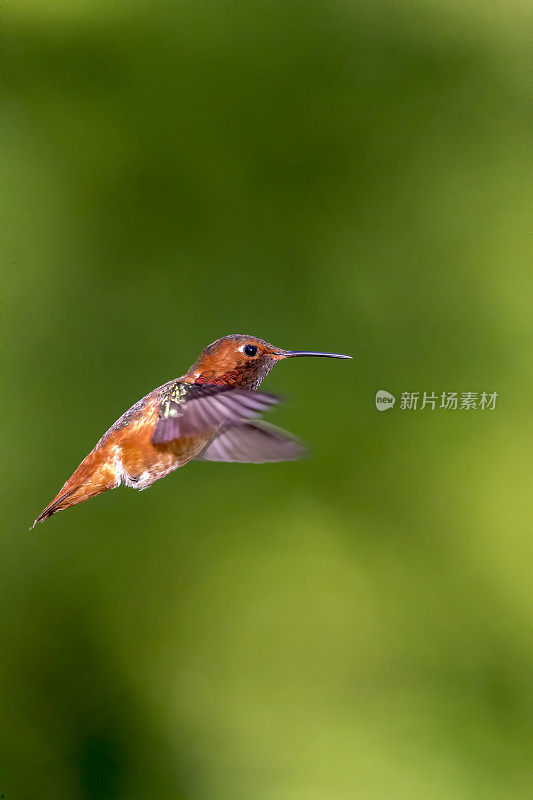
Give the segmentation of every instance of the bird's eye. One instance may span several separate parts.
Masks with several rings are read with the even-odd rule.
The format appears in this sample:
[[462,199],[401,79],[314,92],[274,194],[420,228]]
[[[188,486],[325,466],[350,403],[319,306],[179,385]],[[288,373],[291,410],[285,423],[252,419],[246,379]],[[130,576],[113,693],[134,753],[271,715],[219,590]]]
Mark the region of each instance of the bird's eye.
[[257,353],[257,347],[254,345],[249,344],[244,347],[244,352],[247,356],[252,357],[254,357]]

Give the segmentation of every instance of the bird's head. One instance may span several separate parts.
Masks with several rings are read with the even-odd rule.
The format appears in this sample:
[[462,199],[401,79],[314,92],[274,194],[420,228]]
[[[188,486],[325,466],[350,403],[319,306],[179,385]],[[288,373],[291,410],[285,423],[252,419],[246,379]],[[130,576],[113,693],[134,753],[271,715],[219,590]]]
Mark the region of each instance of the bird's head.
[[232,334],[221,338],[206,347],[184,377],[184,381],[192,383],[210,383],[255,389],[278,361],[291,357],[304,356],[312,356],[347,359],[352,356],[324,352],[284,350],[256,337],[238,334]]

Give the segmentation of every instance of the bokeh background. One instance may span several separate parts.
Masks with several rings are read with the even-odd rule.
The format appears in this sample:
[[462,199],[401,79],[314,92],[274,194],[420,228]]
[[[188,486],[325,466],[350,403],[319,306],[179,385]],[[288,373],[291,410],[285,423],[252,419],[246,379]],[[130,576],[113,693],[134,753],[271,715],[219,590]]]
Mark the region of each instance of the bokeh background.
[[[6,800],[151,800],[445,800],[525,798],[527,792],[526,719],[528,592],[526,528],[525,368],[526,158],[526,3],[65,3],[12,0],[4,6],[5,148],[5,542],[3,576],[5,707],[4,788]],[[314,454],[305,462],[258,466],[194,463],[141,494],[122,488],[53,518],[30,535],[27,527],[109,425],[144,392],[183,372],[207,343],[231,331],[255,334],[287,348],[331,349],[356,355],[354,362],[299,360],[278,366],[265,385],[291,400],[269,417],[306,439]],[[497,391],[495,411],[375,411],[374,394],[381,387],[390,391]]]

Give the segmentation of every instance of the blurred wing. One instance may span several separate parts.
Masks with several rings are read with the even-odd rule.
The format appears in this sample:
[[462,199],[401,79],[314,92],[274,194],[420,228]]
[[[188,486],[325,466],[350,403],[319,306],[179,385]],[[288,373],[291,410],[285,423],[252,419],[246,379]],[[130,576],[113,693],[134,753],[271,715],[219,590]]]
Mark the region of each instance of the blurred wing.
[[196,388],[194,384],[187,388],[185,384],[178,384],[176,389],[160,405],[160,416],[151,439],[154,444],[161,444],[183,437],[212,430],[215,431],[223,425],[232,425],[257,416],[267,409],[280,402],[280,398],[274,395],[241,389],[203,385]]
[[225,427],[220,433],[197,458],[198,460],[247,463],[254,463],[277,462],[302,458],[306,453],[304,446],[295,438],[286,432],[272,425],[262,422],[246,422],[241,424]]

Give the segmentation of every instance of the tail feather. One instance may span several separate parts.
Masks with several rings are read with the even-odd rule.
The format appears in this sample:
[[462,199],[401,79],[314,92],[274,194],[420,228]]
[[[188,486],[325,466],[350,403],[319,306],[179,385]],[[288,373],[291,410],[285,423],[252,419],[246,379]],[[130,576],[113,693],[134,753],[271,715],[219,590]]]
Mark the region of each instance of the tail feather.
[[37,523],[44,521],[58,511],[63,510],[74,504],[75,503],[68,503],[63,505],[76,490],[76,487],[65,492],[61,493],[48,505],[45,508],[34,521],[30,529],[33,530]]
[[114,488],[120,484],[120,480],[116,475],[113,468],[108,465],[103,459],[98,462],[93,451],[82,463],[65,484],[57,495],[44,509],[35,520],[30,530],[34,528],[37,523],[44,521],[54,514],[96,496],[101,493]]

